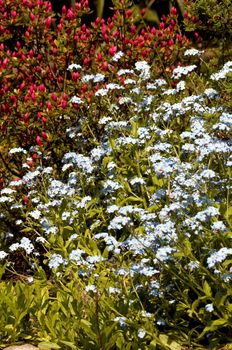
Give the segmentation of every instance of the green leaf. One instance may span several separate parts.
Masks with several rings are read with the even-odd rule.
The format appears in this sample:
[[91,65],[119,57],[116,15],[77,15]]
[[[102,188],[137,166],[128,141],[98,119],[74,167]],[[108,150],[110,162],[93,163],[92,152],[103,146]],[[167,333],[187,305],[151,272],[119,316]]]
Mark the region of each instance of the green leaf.
[[60,343],[64,343],[63,344],[68,346],[72,349],[76,350],[77,349],[76,344],[75,346],[72,342],[60,340]]
[[149,349],[154,350],[156,350],[157,346],[157,342],[154,338],[154,341],[153,339],[149,345]]
[[122,207],[125,203],[136,202],[139,204],[139,203],[143,203],[143,199],[139,197],[130,196],[124,199],[124,200],[120,202],[120,204]]
[[212,295],[211,287],[210,286],[207,281],[204,281],[203,288],[204,293],[205,291],[206,296],[211,297]]
[[59,349],[60,349],[60,346],[59,345],[55,343],[46,342],[42,342],[38,344],[39,349],[44,350]]
[[146,10],[144,18],[146,21],[152,22],[158,24],[159,24],[160,21],[159,18],[157,11],[150,9],[146,9]]
[[175,341],[171,339],[170,338],[169,336],[164,334],[160,334],[159,337],[160,340],[162,344],[169,348],[169,349],[174,350],[181,350],[182,348],[182,346],[178,343]]
[[92,326],[90,322],[84,319],[81,319],[80,324],[81,327],[91,340],[96,341],[97,337],[95,333],[92,331],[91,326]]
[[97,0],[96,8],[97,16],[98,17],[101,19],[103,16],[105,1],[106,0]]
[[73,227],[70,226],[66,226],[63,228],[69,231],[73,231]]
[[201,339],[206,333],[214,331],[228,324],[228,321],[224,319],[220,318],[218,319],[213,321],[209,323],[209,325],[204,328],[203,332],[199,335],[199,339]]
[[116,342],[116,346],[117,344],[118,349],[123,349],[123,344],[124,346],[125,342],[123,335],[120,333],[119,332]]
[[178,5],[182,15],[183,16],[185,10],[184,1],[185,0],[177,0]]

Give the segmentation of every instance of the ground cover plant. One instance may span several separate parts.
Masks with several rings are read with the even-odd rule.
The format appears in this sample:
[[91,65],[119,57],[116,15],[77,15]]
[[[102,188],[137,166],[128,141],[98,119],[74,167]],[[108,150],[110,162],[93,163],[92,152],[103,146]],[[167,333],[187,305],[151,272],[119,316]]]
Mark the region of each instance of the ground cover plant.
[[[12,35],[21,23],[16,21],[19,8],[6,0],[2,11],[4,42],[1,46],[3,88],[1,89],[2,107],[1,125],[2,131],[2,186],[0,200],[0,260],[1,264],[0,275],[0,337],[2,346],[13,342],[29,341],[46,348],[63,349],[230,349],[232,304],[231,189],[231,90],[232,62],[228,61],[217,67],[203,62],[203,50],[186,47],[189,43],[176,26],[176,9],[172,7],[168,18],[157,28],[138,33],[133,25],[128,2],[115,2],[116,14],[113,21],[93,23],[93,30],[80,24],[82,11],[88,11],[87,0],[77,4],[77,13],[65,9],[57,27],[52,28],[53,14],[48,3],[39,1],[32,13],[31,2],[25,1],[21,16],[33,26],[35,21],[43,34],[32,29],[24,43],[16,44]],[[103,52],[97,52],[87,64],[81,52],[91,50],[90,44],[80,47],[72,46],[76,30]],[[108,31],[111,22],[117,28],[117,18],[123,20],[121,37]],[[129,38],[132,42],[120,46],[120,39]],[[33,55],[40,42],[40,50]],[[77,40],[76,45],[83,45]]]

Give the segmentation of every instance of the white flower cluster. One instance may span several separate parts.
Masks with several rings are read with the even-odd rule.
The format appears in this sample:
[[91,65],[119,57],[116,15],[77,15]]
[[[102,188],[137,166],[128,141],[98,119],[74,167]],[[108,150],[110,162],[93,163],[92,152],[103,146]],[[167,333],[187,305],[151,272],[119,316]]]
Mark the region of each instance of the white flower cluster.
[[216,81],[220,80],[225,79],[228,73],[232,72],[232,61],[228,61],[230,62],[225,63],[221,70],[219,72],[215,73],[213,73],[210,77],[211,79]]

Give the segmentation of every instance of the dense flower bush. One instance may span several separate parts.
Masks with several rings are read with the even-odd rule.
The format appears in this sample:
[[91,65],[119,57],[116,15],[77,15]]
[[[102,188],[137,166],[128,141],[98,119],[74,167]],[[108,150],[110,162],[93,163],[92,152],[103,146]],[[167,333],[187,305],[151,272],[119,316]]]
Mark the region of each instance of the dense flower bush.
[[[134,17],[130,9],[125,8],[126,2],[117,2],[114,16],[106,21],[97,19],[88,27],[80,21],[82,16],[89,12],[88,1],[82,1],[76,4],[76,10],[63,8],[62,15],[56,26],[50,3],[45,1],[29,0],[11,2],[2,0],[2,8],[0,13],[1,25],[0,29],[1,35],[1,90],[0,88],[2,118],[0,124],[1,131],[5,141],[3,145],[6,151],[13,147],[23,147],[29,150],[32,145],[39,145],[42,151],[51,156],[55,163],[59,162],[62,152],[69,150],[72,146],[64,131],[68,127],[72,127],[84,118],[85,139],[90,138],[89,124],[97,125],[99,117],[97,101],[94,97],[97,90],[103,88],[109,79],[111,83],[122,83],[124,78],[116,74],[118,68],[124,61],[124,66],[129,69],[138,60],[145,59],[152,64],[152,70],[156,72],[157,77],[170,75],[173,64],[177,64],[180,54],[188,43],[186,37],[181,35],[177,22],[176,8],[172,9],[170,16],[160,23],[159,28],[152,28],[148,27],[139,33],[134,23]],[[4,151],[1,156],[3,164],[2,173],[9,172],[15,175],[20,175],[17,157],[8,157]],[[37,163],[32,151],[31,167]],[[88,108],[82,104],[85,100],[94,107]],[[92,77],[93,72],[99,74],[93,81]],[[96,128],[95,137],[100,132]],[[67,69],[71,64],[73,68]]]
[[[88,1],[82,1],[76,5],[76,11],[63,9],[63,14],[57,28],[52,23],[53,14],[49,3],[24,1],[21,11],[16,3],[6,0],[1,14],[4,42],[1,46],[3,88],[1,89],[2,107],[1,128],[4,138],[1,142],[4,179],[0,193],[0,310],[0,333],[2,344],[30,339],[46,348],[79,349],[203,349],[208,346],[215,349],[228,343],[231,336],[231,281],[232,275],[231,220],[232,214],[231,195],[231,103],[228,97],[231,92],[232,61],[228,61],[215,71],[209,65],[206,73],[202,74],[203,52],[193,48],[179,47],[188,42],[180,33],[176,34],[176,10],[172,7],[170,15],[159,27],[138,33],[128,10],[118,2],[114,20],[95,22],[90,29],[80,23],[81,17],[88,8]],[[15,39],[17,24],[19,37]],[[21,36],[23,30],[30,35]]]

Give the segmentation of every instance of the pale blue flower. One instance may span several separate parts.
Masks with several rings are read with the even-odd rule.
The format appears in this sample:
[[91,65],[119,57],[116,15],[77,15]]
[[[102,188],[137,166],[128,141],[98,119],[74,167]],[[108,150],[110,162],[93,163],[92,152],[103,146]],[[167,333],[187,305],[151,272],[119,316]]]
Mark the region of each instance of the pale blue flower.
[[76,96],[73,96],[71,99],[71,103],[76,104],[82,104],[83,102],[81,98]]
[[191,72],[198,67],[195,65],[191,65],[189,66],[182,67],[180,66],[176,67],[173,71],[172,78],[177,79],[179,79],[182,75],[186,75]]
[[211,268],[215,267],[215,265],[222,262],[226,259],[228,255],[232,255],[232,248],[223,247],[218,251],[212,253],[207,259],[207,264],[209,268]]
[[126,317],[120,316],[117,317],[113,319],[115,320],[112,321],[117,322],[118,322],[120,326],[120,327],[124,329],[126,326]]
[[204,50],[201,51],[194,48],[190,48],[192,49],[187,49],[184,54],[184,56],[201,56],[202,54],[203,52],[204,54]]
[[167,260],[170,259],[170,255],[174,250],[175,252],[175,249],[170,247],[171,246],[166,246],[158,248],[156,254],[156,258],[161,261],[162,261],[162,262]]
[[212,312],[214,311],[214,307],[212,303],[210,304],[205,305],[205,307],[206,311],[211,313]]
[[24,249],[25,250],[27,254],[29,254],[34,250],[34,246],[31,242],[27,237],[23,237],[20,242],[20,248]]
[[117,51],[113,57],[112,57],[111,61],[113,62],[117,62],[121,59],[120,58],[124,56],[124,53],[122,51],[118,51],[118,53]]
[[6,195],[10,195],[14,193],[16,193],[16,191],[10,188],[3,188],[5,189],[1,190],[1,195],[5,194]]
[[118,216],[111,220],[111,221],[108,227],[109,230],[119,230],[126,226],[128,226],[130,223],[130,218],[123,216]]
[[145,337],[146,333],[147,332],[143,329],[139,329],[138,332],[138,338],[143,339]]
[[41,214],[41,213],[37,208],[36,210],[29,212],[29,214],[33,219],[38,220],[40,218]]
[[95,285],[88,285],[88,287],[87,285],[85,289],[87,292],[91,292],[96,293],[97,291],[97,289]]
[[11,154],[20,153],[26,154],[28,152],[26,150],[20,147],[16,148],[14,148],[10,149],[9,153]]
[[0,260],[5,259],[6,258],[8,254],[4,251],[0,251]]
[[75,69],[78,70],[83,68],[78,64],[72,64],[68,66],[67,70],[71,71]]
[[56,269],[63,264],[67,264],[67,261],[64,259],[63,258],[60,254],[53,254],[50,258],[48,264],[49,268],[51,268],[52,270],[52,268]]

